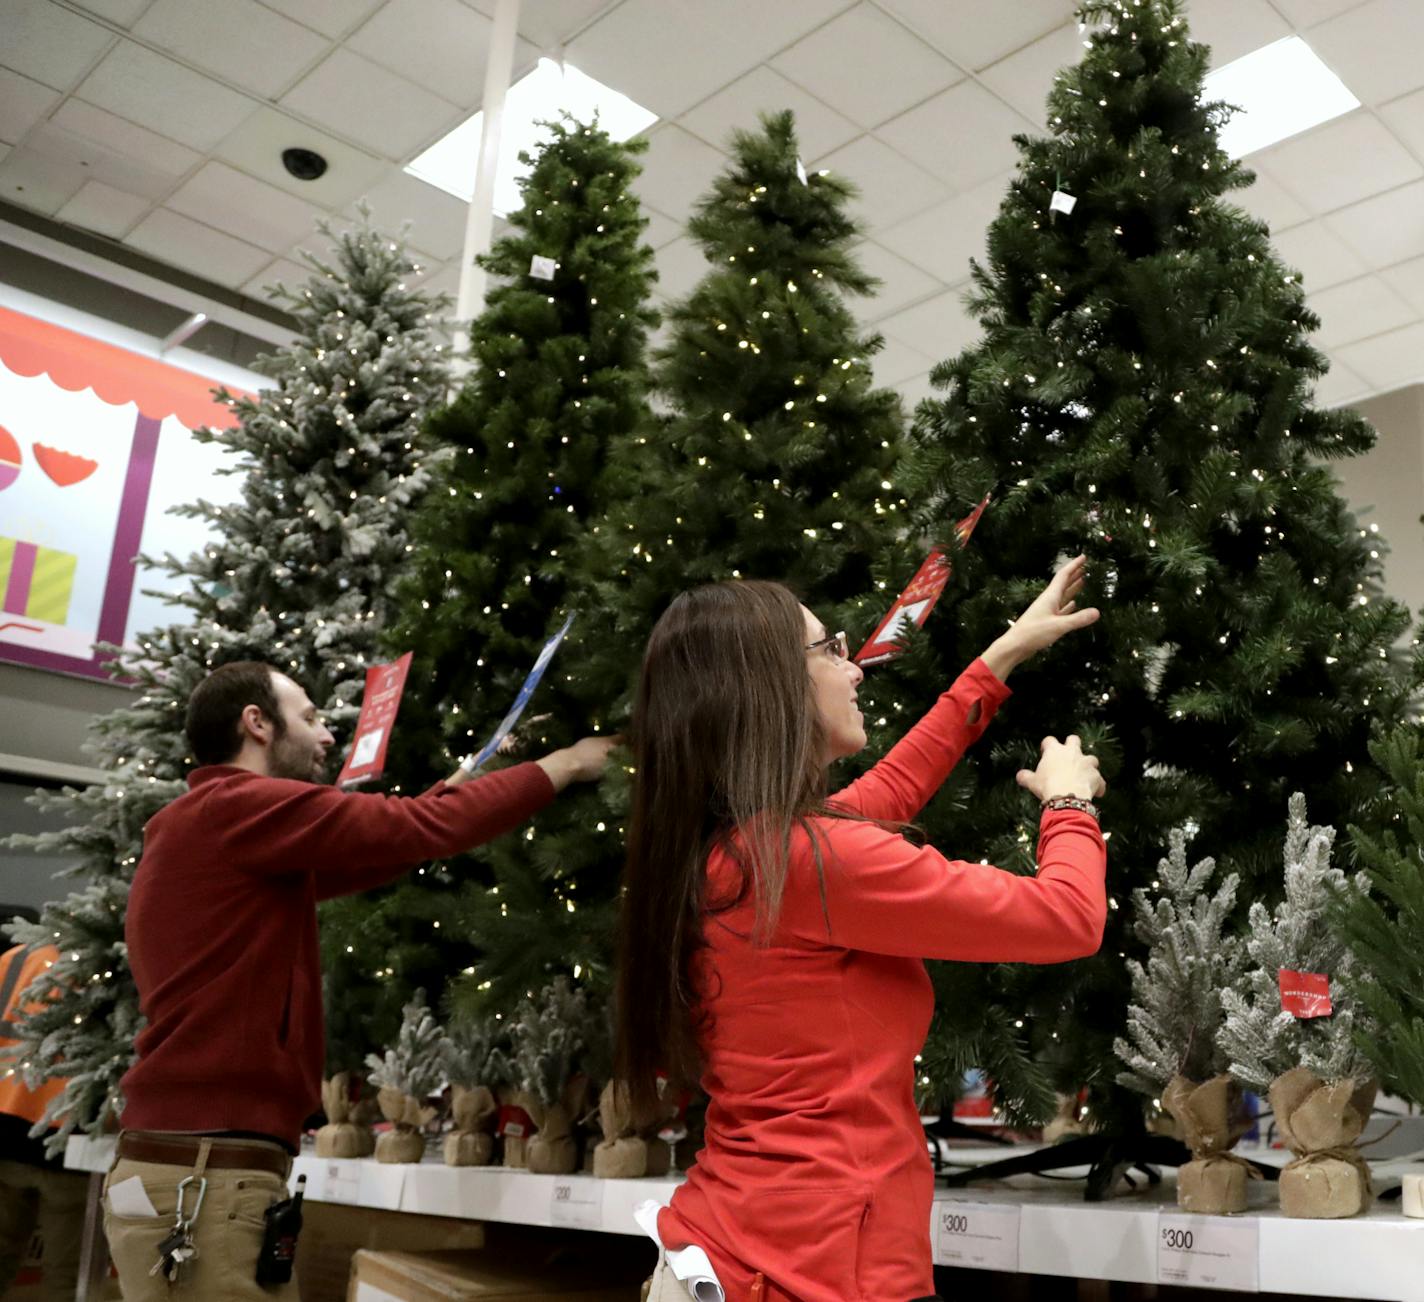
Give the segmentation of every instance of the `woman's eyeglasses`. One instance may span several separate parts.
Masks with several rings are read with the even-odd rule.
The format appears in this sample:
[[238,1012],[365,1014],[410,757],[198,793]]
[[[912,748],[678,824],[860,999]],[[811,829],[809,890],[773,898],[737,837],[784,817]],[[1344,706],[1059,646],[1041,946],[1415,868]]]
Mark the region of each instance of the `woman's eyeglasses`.
[[847,636],[843,630],[806,645],[805,650],[809,652],[821,650],[831,659],[837,661],[849,659],[849,652]]

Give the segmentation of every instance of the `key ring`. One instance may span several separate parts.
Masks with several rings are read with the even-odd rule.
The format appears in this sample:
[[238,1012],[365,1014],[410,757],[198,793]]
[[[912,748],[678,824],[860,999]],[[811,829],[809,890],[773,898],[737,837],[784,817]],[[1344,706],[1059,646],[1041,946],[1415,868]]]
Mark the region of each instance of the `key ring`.
[[[205,1177],[190,1176],[182,1178],[177,1188],[177,1208],[175,1220],[175,1228],[187,1229],[197,1220],[204,1200],[207,1182]],[[186,1188],[196,1182],[198,1186],[195,1203],[191,1217],[184,1218],[184,1205]]]

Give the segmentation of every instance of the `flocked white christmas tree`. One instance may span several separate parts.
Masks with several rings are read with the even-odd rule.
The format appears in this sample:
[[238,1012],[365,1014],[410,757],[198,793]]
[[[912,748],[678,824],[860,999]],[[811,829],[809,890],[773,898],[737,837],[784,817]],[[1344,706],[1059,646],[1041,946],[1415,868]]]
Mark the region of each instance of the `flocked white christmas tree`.
[[366,1061],[370,1072],[370,1080],[383,1091],[394,1090],[420,1102],[441,1090],[446,1080],[448,1067],[448,1053],[445,1034],[427,1005],[424,991],[417,991],[412,1001],[403,1007],[404,1014],[396,1045],[386,1048],[383,1054],[369,1054]]
[[[1364,892],[1368,886],[1362,875],[1348,876],[1330,863],[1336,829],[1308,824],[1304,795],[1296,793],[1289,799],[1287,831],[1284,846],[1285,897],[1272,911],[1259,901],[1250,906],[1247,948],[1251,965],[1234,987],[1222,992],[1225,1017],[1217,1042],[1227,1057],[1231,1074],[1245,1085],[1264,1093],[1274,1079],[1295,1067],[1305,1067],[1325,1082],[1364,1081],[1373,1074],[1355,1041],[1357,1018],[1355,1004],[1344,988],[1354,974],[1355,960],[1328,909],[1336,893]],[[1280,977],[1283,971],[1327,976],[1333,1013],[1304,1020],[1283,1008]]]
[[28,992],[43,1010],[22,1022],[15,1059],[32,1083],[57,1074],[69,1081],[46,1115],[62,1137],[74,1129],[99,1130],[121,1106],[118,1082],[133,1060],[132,1042],[142,1023],[123,938],[124,910],[148,817],[185,790],[184,776],[191,763],[182,726],[191,689],[214,667],[240,659],[271,660],[303,684],[341,741],[356,712],[364,680],[408,546],[402,521],[429,484],[429,445],[420,431],[424,412],[443,399],[448,380],[435,317],[444,306],[412,283],[417,270],[404,244],[362,225],[338,237],[329,260],[308,256],[314,275],[305,287],[275,294],[300,325],[298,340],[253,365],[275,383],[253,397],[222,395],[238,421],[231,429],[194,433],[232,454],[226,473],[244,475],[240,501],[224,507],[200,499],[177,513],[206,522],[211,540],[191,557],[147,562],[184,582],[178,601],[191,617],[144,634],[137,648],[114,649],[113,671],[136,684],[133,702],[94,721],[87,749],[106,778],[87,788],[37,794],[36,805],[65,821],[63,830],[14,839],[12,844],[75,858],[76,891],[45,908],[39,923],[10,925],[13,940],[58,945],[62,957]]
[[1128,1010],[1127,1035],[1116,1040],[1115,1051],[1128,1069],[1117,1076],[1120,1083],[1148,1096],[1159,1096],[1166,1084],[1179,1075],[1199,1084],[1226,1071],[1227,1059],[1216,1038],[1223,1019],[1223,991],[1239,980],[1248,960],[1244,943],[1228,926],[1239,885],[1238,874],[1228,874],[1212,893],[1208,889],[1217,869],[1214,859],[1208,857],[1191,867],[1187,860],[1188,831],[1175,828],[1169,838],[1169,855],[1159,863],[1159,898],[1141,887],[1134,892],[1136,936],[1148,946],[1147,962],[1129,961],[1133,1001]]

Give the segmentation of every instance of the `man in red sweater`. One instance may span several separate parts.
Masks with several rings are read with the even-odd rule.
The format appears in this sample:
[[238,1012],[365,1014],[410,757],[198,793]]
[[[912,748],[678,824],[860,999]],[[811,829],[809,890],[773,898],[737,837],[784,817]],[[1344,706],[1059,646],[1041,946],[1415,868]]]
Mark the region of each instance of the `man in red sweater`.
[[[105,1184],[105,1227],[126,1302],[184,1295],[207,1302],[296,1297],[296,1285],[259,1286],[255,1275],[268,1206],[282,1198],[303,1119],[318,1107],[324,1039],[316,902],[390,882],[421,860],[457,854],[497,837],[532,816],[569,782],[597,778],[616,738],[597,738],[472,780],[469,761],[427,793],[413,798],[345,793],[321,783],[333,738],[300,685],[264,663],[240,662],[215,670],[192,692],[185,728],[199,766],[188,776],[189,790],[149,820],[127,910],[125,939],[147,1026],[137,1038],[138,1061],[121,1081],[126,1103],[116,1165]],[[181,1208],[191,1236],[172,1235]]]

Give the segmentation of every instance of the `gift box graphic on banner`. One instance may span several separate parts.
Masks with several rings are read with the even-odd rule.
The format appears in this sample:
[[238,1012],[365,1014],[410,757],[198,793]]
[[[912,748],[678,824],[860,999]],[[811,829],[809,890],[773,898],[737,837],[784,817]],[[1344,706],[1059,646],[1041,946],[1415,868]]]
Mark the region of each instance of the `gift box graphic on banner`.
[[173,579],[136,567],[139,555],[189,554],[206,543],[207,523],[171,517],[168,509],[200,495],[225,505],[240,489],[240,481],[216,479],[215,472],[225,459],[219,446],[199,444],[189,431],[205,425],[223,427],[233,423],[229,408],[214,401],[210,379],[7,308],[0,308],[0,659],[63,672],[104,678],[96,642],[133,645],[139,632],[186,618],[141,589],[171,590]]
[[0,537],[0,610],[6,616],[18,616],[63,625],[67,618],[77,562],[77,556],[16,539]]

